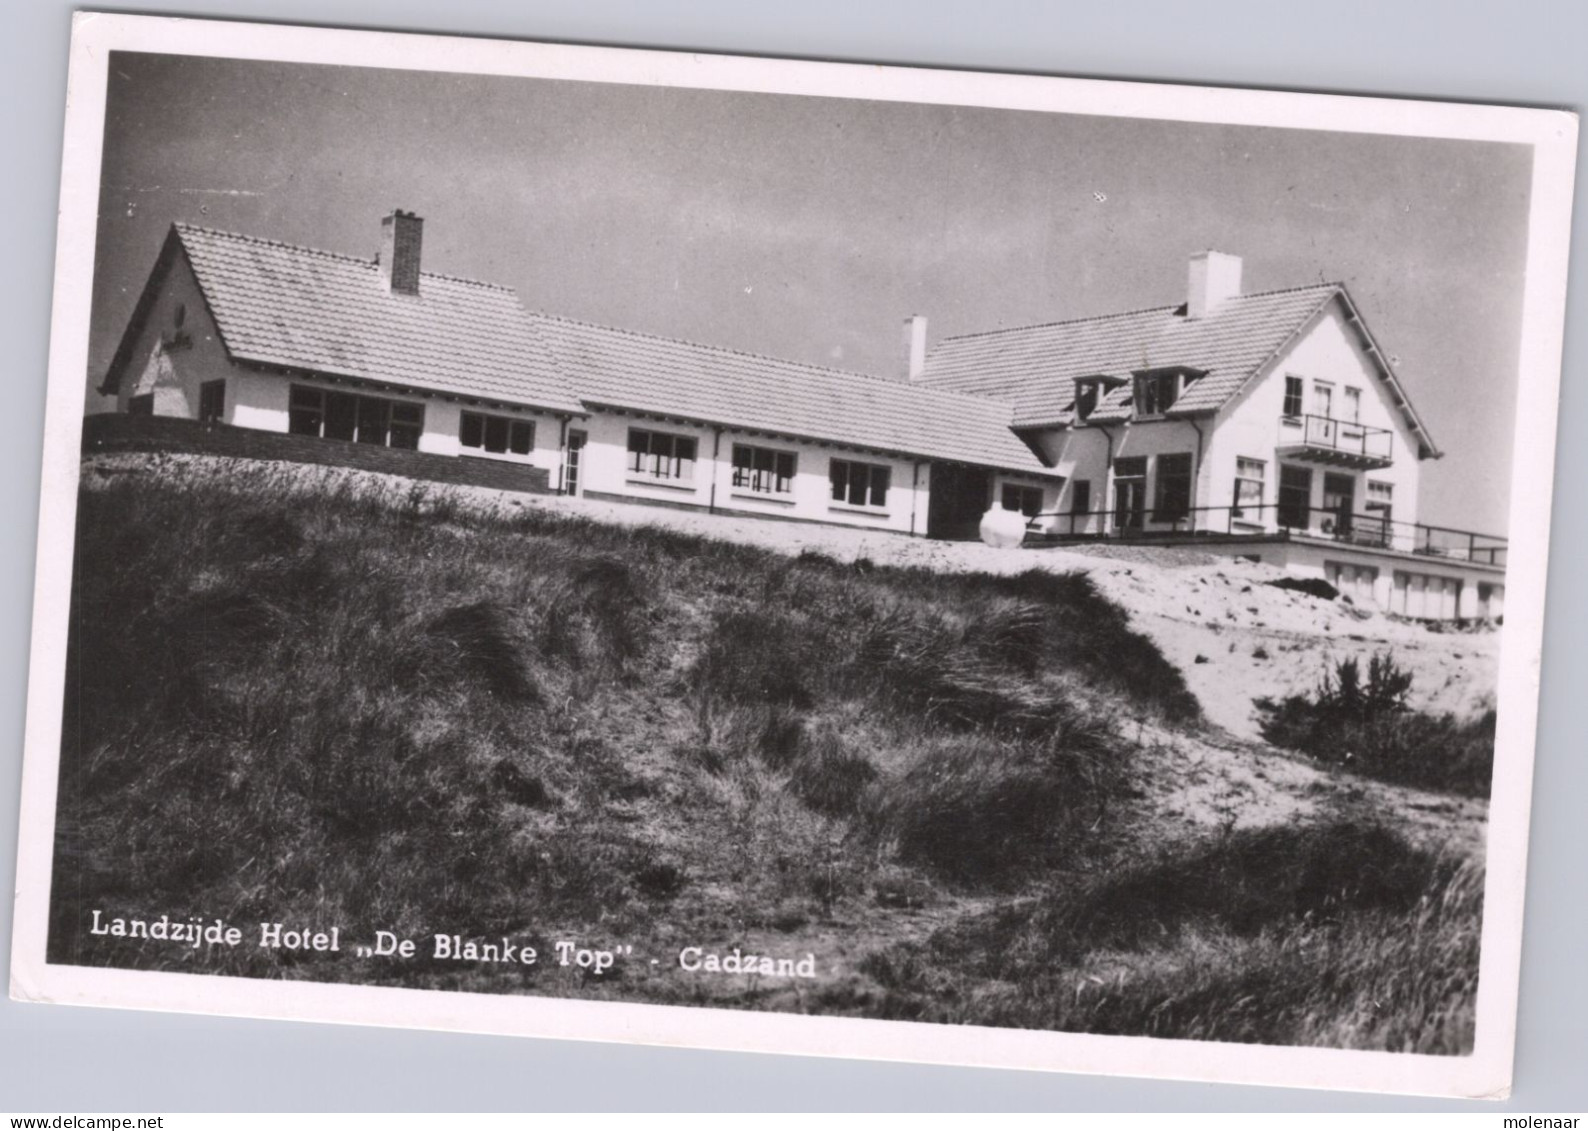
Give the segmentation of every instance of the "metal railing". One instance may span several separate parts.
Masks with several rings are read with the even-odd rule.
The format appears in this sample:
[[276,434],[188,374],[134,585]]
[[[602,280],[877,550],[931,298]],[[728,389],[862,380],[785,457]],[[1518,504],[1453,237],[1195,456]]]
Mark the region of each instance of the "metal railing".
[[1387,518],[1380,513],[1327,509],[1292,503],[1265,503],[1234,506],[1166,509],[1147,507],[1079,512],[1043,512],[1031,518],[1027,526],[1035,533],[1049,538],[1082,540],[1141,541],[1192,535],[1224,539],[1290,537],[1321,539],[1362,547],[1504,567],[1509,540],[1503,537]]
[[1393,462],[1393,434],[1391,430],[1325,416],[1309,414],[1286,414],[1281,416],[1281,447],[1294,442],[1303,447],[1376,461]]

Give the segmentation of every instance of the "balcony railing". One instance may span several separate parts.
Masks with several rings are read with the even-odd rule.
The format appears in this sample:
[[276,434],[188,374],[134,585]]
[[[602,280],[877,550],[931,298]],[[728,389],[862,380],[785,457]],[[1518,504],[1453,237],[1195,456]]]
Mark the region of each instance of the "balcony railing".
[[1325,416],[1306,414],[1302,415],[1282,415],[1280,422],[1280,452],[1284,455],[1315,459],[1319,462],[1356,467],[1385,467],[1393,463],[1393,434],[1391,430]]
[[1158,509],[1148,507],[1076,513],[1045,512],[1032,519],[1032,528],[1054,539],[1142,541],[1190,535],[1224,539],[1290,537],[1322,539],[1366,548],[1505,567],[1508,542],[1503,537],[1387,518],[1380,513],[1325,509],[1290,502],[1218,507]]

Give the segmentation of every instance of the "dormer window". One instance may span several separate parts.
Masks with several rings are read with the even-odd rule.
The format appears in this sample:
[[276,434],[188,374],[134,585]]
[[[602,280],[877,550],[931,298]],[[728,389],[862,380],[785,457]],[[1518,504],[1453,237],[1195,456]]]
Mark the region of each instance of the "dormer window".
[[1176,403],[1188,385],[1203,374],[1199,371],[1176,367],[1176,368],[1138,371],[1134,375],[1134,410],[1137,418],[1162,416]]
[[1073,418],[1076,424],[1087,420],[1096,410],[1108,392],[1123,382],[1121,378],[1100,375],[1078,378],[1074,382]]

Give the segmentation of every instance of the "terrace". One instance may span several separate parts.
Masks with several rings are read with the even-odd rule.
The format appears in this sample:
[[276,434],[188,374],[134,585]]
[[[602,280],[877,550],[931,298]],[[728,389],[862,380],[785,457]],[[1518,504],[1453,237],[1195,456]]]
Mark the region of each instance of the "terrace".
[[1343,544],[1367,550],[1457,561],[1504,569],[1509,541],[1504,537],[1427,524],[1395,520],[1376,514],[1273,503],[1215,507],[1165,509],[1146,507],[1072,513],[1045,512],[1034,517],[1031,523],[1052,519],[1052,527],[1040,533],[1040,540],[1055,542],[1078,540],[1137,542],[1196,540],[1240,542],[1308,540]]

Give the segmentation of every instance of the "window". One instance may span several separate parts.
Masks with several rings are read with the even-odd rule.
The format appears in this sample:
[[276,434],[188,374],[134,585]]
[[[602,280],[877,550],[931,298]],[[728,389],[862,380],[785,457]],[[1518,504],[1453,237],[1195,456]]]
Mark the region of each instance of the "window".
[[1310,469],[1281,464],[1278,494],[1278,523],[1284,527],[1305,529],[1309,523],[1312,474]]
[[1005,483],[1001,490],[1001,502],[1004,510],[1021,512],[1027,519],[1033,519],[1042,512],[1044,490],[1040,487]]
[[1148,416],[1161,415],[1173,405],[1178,395],[1181,375],[1177,372],[1136,374],[1135,395],[1135,411],[1138,416]]
[[766,494],[791,494],[796,470],[796,454],[789,451],[735,444],[733,448],[732,486],[737,489]]
[[1115,513],[1115,523],[1117,529],[1138,529],[1143,525],[1145,510],[1147,461],[1145,457],[1124,457],[1116,459],[1114,467]]
[[1074,480],[1072,484],[1071,511],[1072,515],[1085,515],[1091,512],[1091,485],[1089,480]]
[[416,403],[392,401],[390,405],[390,422],[388,438],[389,447],[406,450],[417,450],[423,429],[424,406]]
[[1362,389],[1353,387],[1345,387],[1343,391],[1344,400],[1343,407],[1345,414],[1344,420],[1354,423],[1361,423]]
[[302,386],[292,386],[289,395],[289,432],[297,434],[411,450],[417,450],[423,427],[423,405],[415,403]]
[[1074,418],[1076,422],[1084,422],[1095,410],[1102,396],[1102,382],[1098,379],[1078,379],[1075,383],[1074,408]]
[[696,440],[692,437],[630,428],[628,443],[628,470],[630,474],[653,479],[693,483],[696,455]]
[[1266,461],[1237,457],[1234,500],[1232,518],[1261,519],[1266,475]]
[[1330,561],[1324,563],[1326,581],[1352,600],[1357,606],[1374,604],[1374,591],[1379,574],[1377,567]]
[[1303,415],[1303,382],[1301,378],[1288,375],[1285,379],[1285,391],[1282,411],[1284,416],[1294,418]]
[[154,412],[154,393],[147,393],[129,397],[127,411],[129,415],[153,416]]
[[1390,545],[1393,531],[1392,518],[1393,510],[1392,483],[1369,480],[1366,485],[1365,516],[1358,531],[1359,539],[1366,540],[1382,546]]
[[496,454],[510,453],[520,455],[530,455],[534,446],[535,425],[533,421],[504,416],[464,411],[460,416],[460,446]]
[[1157,456],[1156,496],[1154,510],[1154,521],[1169,523],[1184,521],[1189,515],[1192,491],[1192,457],[1190,453],[1174,453]]
[[890,481],[890,469],[885,466],[833,458],[830,463],[831,497],[833,501],[855,506],[885,507]]
[[199,390],[198,419],[203,422],[219,422],[224,418],[225,395],[225,379],[219,379],[200,383]]
[[1314,385],[1313,414],[1327,419],[1333,417],[1333,384],[1315,380]]

